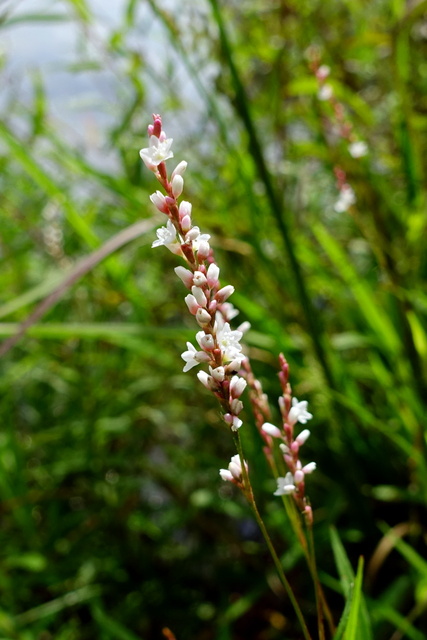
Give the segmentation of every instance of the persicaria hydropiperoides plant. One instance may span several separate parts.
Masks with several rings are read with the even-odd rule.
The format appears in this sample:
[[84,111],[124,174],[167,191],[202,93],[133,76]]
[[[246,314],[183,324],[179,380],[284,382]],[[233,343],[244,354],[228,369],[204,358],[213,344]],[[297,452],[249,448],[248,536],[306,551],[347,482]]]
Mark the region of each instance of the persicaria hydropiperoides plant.
[[249,360],[242,350],[241,340],[250,323],[244,323],[232,330],[230,322],[240,313],[228,300],[235,290],[232,285],[221,286],[219,278],[220,271],[210,244],[210,236],[201,232],[198,226],[193,225],[191,203],[180,199],[184,188],[183,176],[188,164],[181,160],[169,176],[165,162],[173,157],[172,139],[166,136],[160,115],[153,115],[153,123],[148,126],[149,146],[140,150],[140,155],[147,168],[153,172],[162,188],[151,195],[150,200],[167,218],[166,226],[158,229],[152,247],[166,246],[170,251],[183,259],[185,264],[176,267],[175,272],[189,292],[184,301],[200,328],[195,337],[197,347],[189,341],[182,355],[185,372],[199,365],[206,365],[197,375],[199,381],[217,397],[221,407],[223,420],[228,425],[238,453],[232,457],[227,469],[219,470],[222,480],[234,483],[245,495],[263,534],[279,575],[299,620],[305,640],[312,638],[292,588],[285,575],[280,561],[257,507],[249,476],[250,467],[244,457],[239,431],[243,423],[240,417],[243,409],[242,395],[248,385],[250,403],[257,427],[264,442],[264,452],[277,482],[276,496],[282,496],[292,525],[302,546],[315,587],[319,639],[325,638],[325,618],[332,635],[334,628],[333,621],[317,576],[312,533],[313,515],[305,490],[305,478],[317,468],[314,462],[302,463],[299,451],[311,433],[307,428],[295,433],[296,424],[305,425],[313,416],[307,409],[307,402],[292,397],[289,381],[289,366],[282,354],[279,359],[280,365],[279,377],[283,393],[279,400],[282,423],[280,428],[272,424],[268,400],[252,371]]

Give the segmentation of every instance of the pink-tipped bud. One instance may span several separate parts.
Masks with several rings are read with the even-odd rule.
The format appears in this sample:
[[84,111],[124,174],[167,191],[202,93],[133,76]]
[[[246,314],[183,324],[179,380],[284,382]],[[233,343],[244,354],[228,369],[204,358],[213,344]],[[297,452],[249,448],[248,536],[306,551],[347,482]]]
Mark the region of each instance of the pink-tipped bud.
[[187,232],[185,236],[185,240],[186,242],[190,242],[197,239],[199,237],[200,233],[198,228],[197,227],[193,227]]
[[185,286],[190,290],[193,284],[193,273],[189,270],[183,267],[184,266],[179,266],[174,268],[174,270],[176,274],[181,280]]
[[196,335],[196,338],[201,348],[208,351],[212,351],[215,347],[215,341],[212,335],[210,334],[206,334],[202,331]]
[[274,425],[270,423],[267,422],[263,424],[261,428],[263,432],[273,437],[278,438],[282,437],[282,434],[280,430]]
[[161,192],[157,190],[154,194],[150,195],[150,199],[152,203],[156,206],[159,211],[163,213],[167,213],[168,211],[168,207],[166,203],[165,197]]
[[203,240],[199,242],[198,253],[198,258],[199,262],[205,260],[209,256],[210,252],[210,246],[208,242],[204,240]]
[[295,441],[301,446],[304,444],[310,435],[310,431],[308,429],[304,429],[296,438]]
[[192,222],[190,217],[186,215],[186,216],[183,217],[181,221],[181,227],[184,234],[185,234],[190,230],[192,226]]
[[199,380],[207,389],[211,390],[210,381],[212,380],[210,376],[204,371],[200,371],[196,374]]
[[196,299],[193,294],[188,294],[184,299],[190,312],[192,315],[196,315],[200,307],[199,306]]
[[209,304],[209,306],[208,308],[210,313],[213,314],[216,312],[218,304],[216,300],[212,300]]
[[190,202],[184,201],[182,201],[179,206],[179,215],[180,221],[183,217],[187,216],[191,217],[192,206]]
[[209,287],[213,288],[214,287],[218,285],[218,282],[220,270],[218,266],[214,263],[211,263],[207,271],[207,280]]
[[191,291],[197,302],[199,306],[204,307],[206,307],[207,303],[207,300],[205,295],[203,291],[200,287],[196,286],[192,286],[192,287]]
[[301,470],[296,470],[294,474],[294,482],[296,485],[301,484],[304,480],[304,472]]
[[171,177],[172,179],[173,180],[176,175],[183,175],[187,167],[187,162],[185,161],[181,161],[177,166],[172,173]]
[[152,135],[157,136],[155,137],[160,138],[162,131],[162,121],[160,115],[154,114],[153,114],[153,120],[154,120],[152,128]]
[[238,398],[241,396],[247,385],[247,383],[245,379],[241,377],[237,376],[233,376],[230,382],[229,392],[231,398]]
[[195,271],[194,273],[193,282],[196,287],[202,287],[207,281],[206,276],[200,271]]
[[313,523],[313,514],[312,509],[310,505],[306,505],[303,512],[304,517],[306,522],[308,526],[311,526]]
[[171,183],[173,195],[177,198],[182,194],[183,189],[184,185],[184,181],[181,175],[177,174],[179,175],[175,175]]
[[[224,302],[226,300],[234,293],[235,289],[232,285],[227,285],[219,290],[215,295],[215,299],[220,303]],[[199,251],[199,256],[200,254],[200,249]]]
[[304,473],[305,474],[310,474],[315,470],[317,465],[316,464],[315,462],[310,462],[302,468],[302,470]]
[[198,322],[199,326],[204,327],[211,323],[211,317],[209,313],[204,309],[200,307],[197,309],[196,316],[196,321]]

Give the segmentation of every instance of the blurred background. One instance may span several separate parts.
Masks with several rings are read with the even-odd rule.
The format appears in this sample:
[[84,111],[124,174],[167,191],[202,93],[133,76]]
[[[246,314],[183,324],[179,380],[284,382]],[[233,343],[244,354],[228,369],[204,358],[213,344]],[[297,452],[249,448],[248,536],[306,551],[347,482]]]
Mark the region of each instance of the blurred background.
[[[313,508],[320,575],[337,622],[345,602],[331,550],[330,527],[335,526],[354,569],[361,554],[365,559],[365,593],[375,640],[425,639],[427,632],[426,494],[427,256],[426,249],[427,1],[339,0],[226,0],[4,0],[0,1],[1,333],[0,526],[0,638],[10,640],[155,640],[169,626],[179,640],[299,640],[300,632],[248,507],[235,488],[221,481],[218,472],[236,452],[213,399],[191,372],[183,374],[180,355],[197,330],[184,302],[185,289],[173,272],[177,259],[163,248],[151,250],[156,228],[164,222],[147,198],[158,186],[138,157],[153,112],[162,114],[165,131],[174,139],[175,160],[188,160],[184,197],[193,203],[194,223],[211,235],[223,281],[237,287],[232,300],[252,327],[245,340],[254,370],[270,398],[277,421],[278,355],[282,350],[289,362],[294,395],[307,401],[314,416],[304,455],[319,466],[307,484]],[[310,578],[262,454],[262,442],[247,409],[242,436],[259,504],[309,625],[314,624],[315,608]],[[124,229],[144,220],[121,246],[83,265],[82,260]],[[14,345],[6,341],[46,298],[45,314],[29,320],[27,331]],[[367,153],[351,154],[350,144],[364,141]],[[321,64],[331,69],[326,80],[318,79]],[[342,207],[347,184],[355,196]]]

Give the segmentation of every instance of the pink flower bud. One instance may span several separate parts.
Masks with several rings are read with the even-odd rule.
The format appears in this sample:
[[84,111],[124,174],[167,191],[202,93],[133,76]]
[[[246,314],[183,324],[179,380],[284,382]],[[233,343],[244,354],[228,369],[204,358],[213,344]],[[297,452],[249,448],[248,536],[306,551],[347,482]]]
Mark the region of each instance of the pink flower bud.
[[185,236],[185,240],[186,242],[190,242],[197,239],[199,237],[200,233],[199,229],[197,227],[193,227],[187,232]]
[[215,348],[215,341],[212,335],[210,334],[206,334],[203,332],[199,332],[196,337],[197,340],[199,344],[202,348],[206,350],[211,351]]
[[199,242],[198,253],[198,260],[201,261],[205,260],[209,256],[210,250],[210,246],[208,242],[204,240],[203,240]]
[[218,281],[220,270],[218,266],[214,263],[211,263],[207,271],[207,280],[209,287],[213,288],[214,287],[218,285]]
[[173,195],[177,198],[180,196],[183,190],[184,185],[184,181],[181,175],[177,174],[179,175],[175,175],[171,183]]
[[207,280],[205,275],[200,271],[195,271],[194,273],[193,282],[196,287],[200,287],[206,284]]
[[196,315],[196,320],[201,327],[203,327],[207,325],[211,322],[211,317],[209,313],[204,309],[200,307],[199,307],[195,315]]
[[301,446],[304,444],[310,435],[310,431],[308,429],[304,429],[296,438],[295,441]]
[[200,306],[205,307],[207,304],[207,300],[205,295],[203,291],[200,287],[196,286],[192,286],[192,287],[191,291],[197,302]]
[[187,269],[182,266],[177,266],[174,270],[176,274],[187,288],[190,289],[193,283],[193,275],[191,271]]
[[304,472],[301,470],[296,470],[294,474],[294,482],[296,485],[301,484],[304,480]]
[[282,434],[280,430],[274,425],[270,423],[267,422],[263,424],[261,428],[263,432],[273,437],[277,438],[282,437]]
[[187,167],[187,162],[185,161],[181,161],[176,167],[172,173],[171,178],[173,179],[177,175],[183,175]]
[[179,206],[178,213],[179,211],[179,215],[180,221],[183,217],[187,216],[191,217],[192,206],[190,202],[184,201],[182,201]]
[[157,190],[154,194],[150,195],[150,199],[152,203],[156,206],[159,211],[163,213],[167,213],[168,212],[168,208],[165,199],[165,197],[161,192]]
[[185,234],[191,229],[192,223],[191,218],[187,215],[183,217],[181,221],[181,226],[182,230]]
[[310,474],[315,470],[317,465],[316,464],[315,462],[310,462],[302,468],[302,470],[304,473],[305,474]]
[[[224,302],[226,300],[234,293],[235,289],[232,285],[227,285],[219,290],[215,295],[215,299],[220,303]],[[200,254],[200,248],[199,250],[199,256]]]
[[247,385],[247,383],[245,379],[241,377],[237,376],[233,376],[230,382],[230,386],[229,390],[231,398],[238,398],[241,396]]
[[190,312],[192,315],[196,315],[200,307],[199,306],[196,299],[193,294],[188,294],[184,299]]
[[211,378],[210,377],[205,371],[200,371],[196,374],[199,380],[207,389],[211,390],[210,383]]

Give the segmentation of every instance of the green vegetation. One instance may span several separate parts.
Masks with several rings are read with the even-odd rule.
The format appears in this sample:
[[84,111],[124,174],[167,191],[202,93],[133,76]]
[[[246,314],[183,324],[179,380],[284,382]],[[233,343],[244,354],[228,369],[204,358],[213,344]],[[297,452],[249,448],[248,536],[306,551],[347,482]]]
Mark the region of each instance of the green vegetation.
[[[338,628],[335,640],[421,640],[427,636],[426,500],[427,304],[426,198],[427,142],[427,2],[342,0],[204,1],[123,0],[115,26],[104,24],[86,0],[58,0],[26,15],[24,3],[6,2],[0,9],[0,31],[6,40],[25,26],[45,30],[47,48],[54,30],[65,25],[77,35],[73,58],[50,66],[37,61],[19,78],[5,48],[1,63],[3,94],[0,110],[1,215],[0,388],[0,640],[156,640],[168,626],[179,640],[299,640],[301,633],[251,512],[240,493],[217,475],[236,451],[214,401],[191,372],[183,374],[180,354],[197,329],[183,301],[185,291],[173,271],[177,259],[163,248],[151,250],[156,228],[165,222],[147,199],[158,186],[139,160],[152,110],[163,114],[164,129],[174,138],[175,159],[189,161],[185,186],[195,223],[211,234],[223,280],[237,288],[232,300],[253,327],[245,338],[253,365],[276,412],[278,353],[287,355],[295,396],[306,399],[314,416],[304,454],[318,466],[306,484],[314,512],[314,533],[319,573]],[[247,409],[241,433],[255,491],[269,531],[311,631],[315,634],[315,597],[302,554],[278,498],[262,452],[262,441]],[[88,83],[92,104],[75,104],[76,129],[63,123],[51,87],[55,72]],[[367,142],[368,154],[354,159],[337,127],[337,103],[354,140]],[[358,200],[347,211],[337,212],[337,167],[344,173]],[[328,79],[336,102],[321,99],[312,61],[331,67]],[[11,342],[23,321],[27,331]]]

